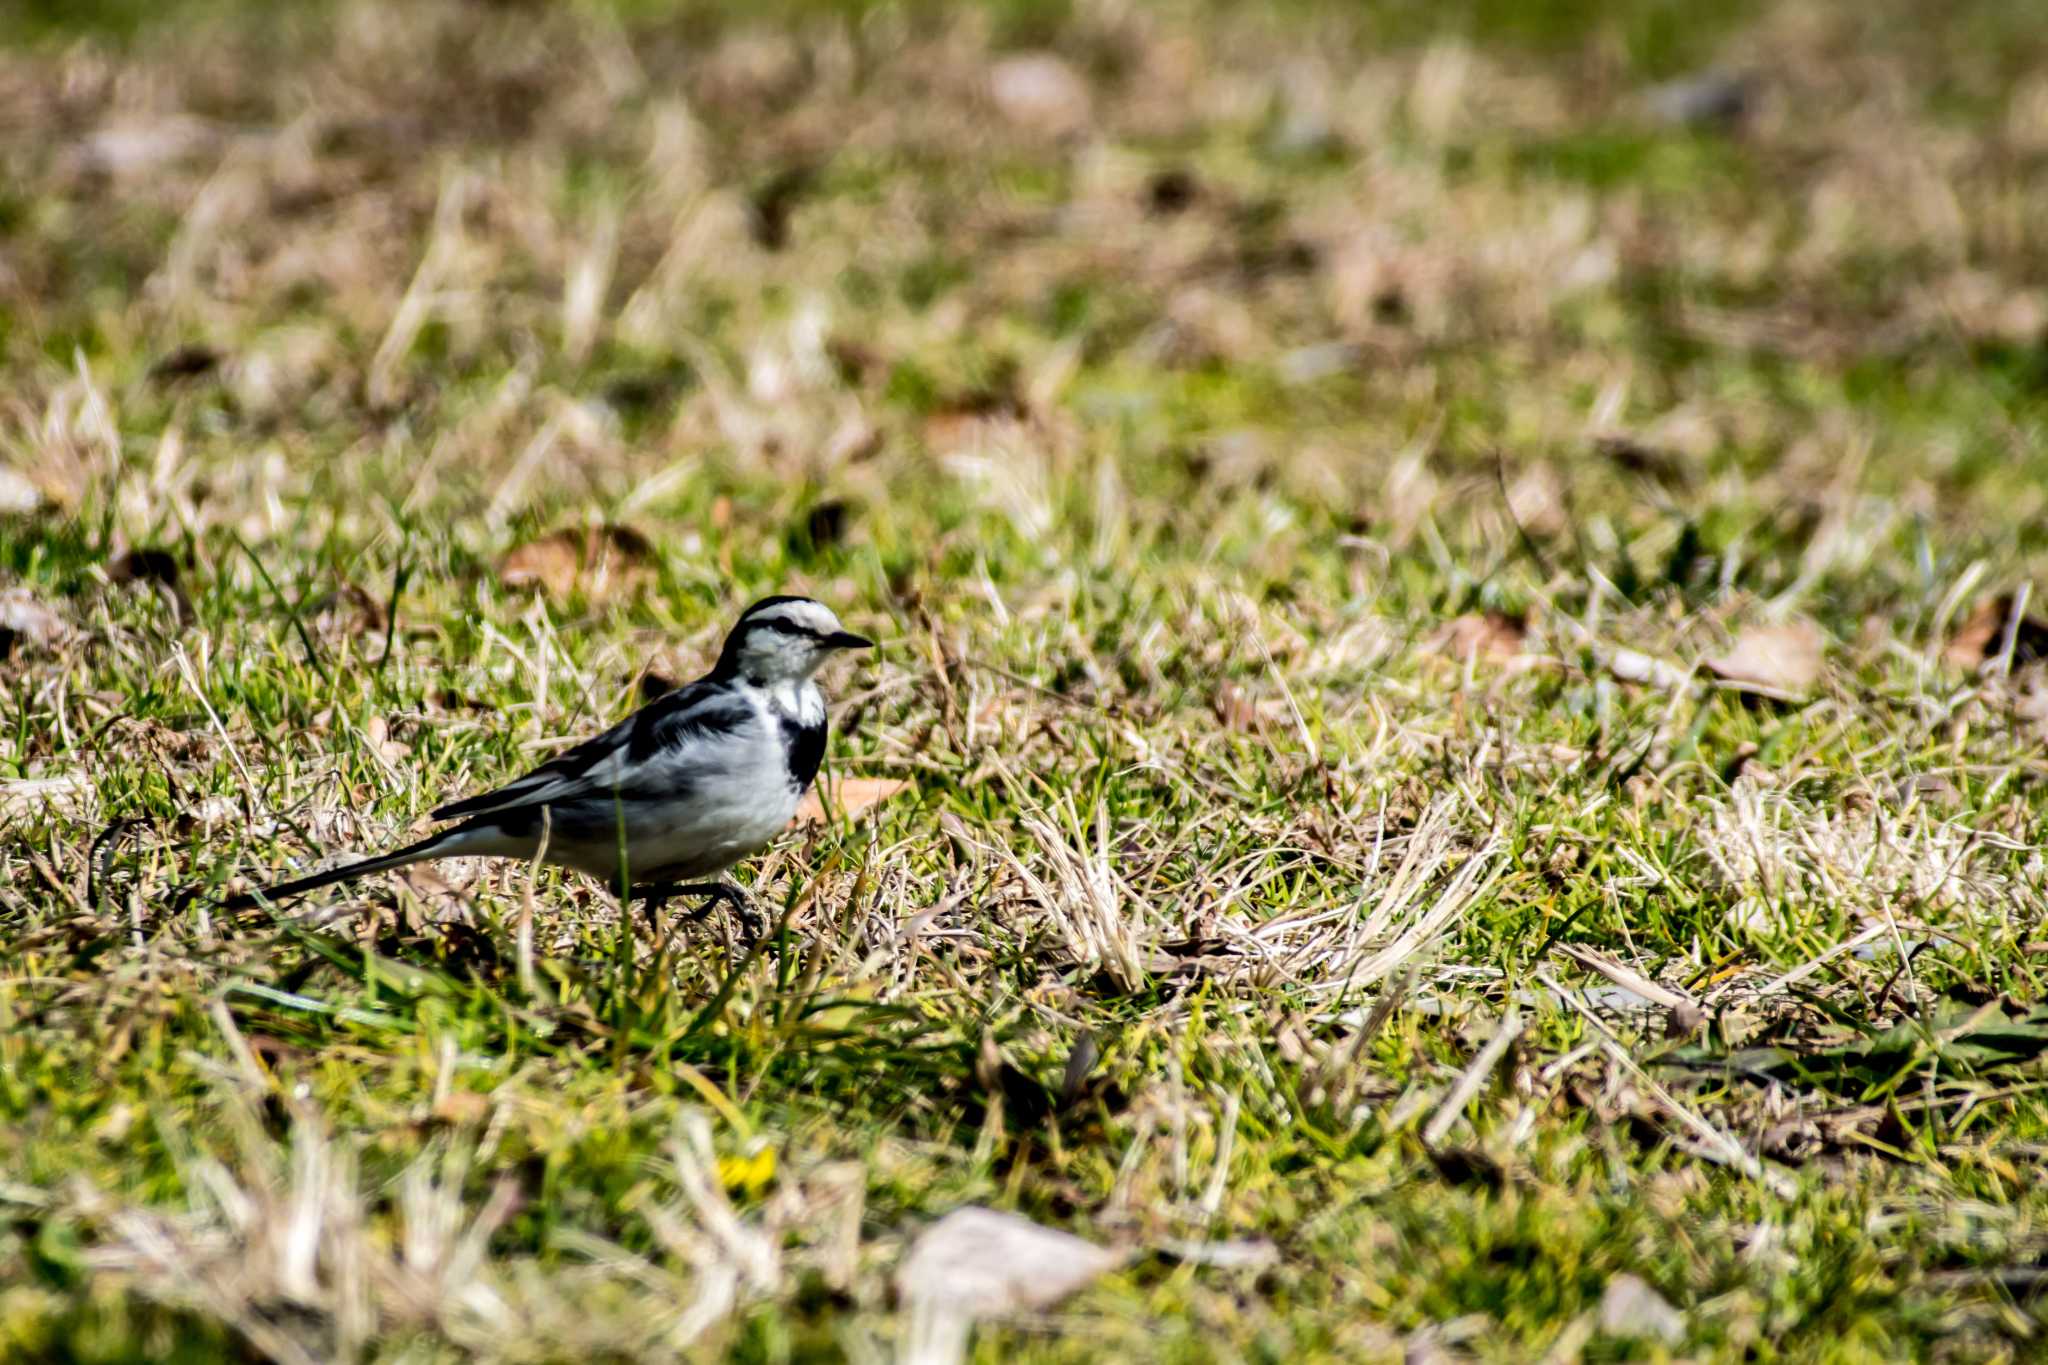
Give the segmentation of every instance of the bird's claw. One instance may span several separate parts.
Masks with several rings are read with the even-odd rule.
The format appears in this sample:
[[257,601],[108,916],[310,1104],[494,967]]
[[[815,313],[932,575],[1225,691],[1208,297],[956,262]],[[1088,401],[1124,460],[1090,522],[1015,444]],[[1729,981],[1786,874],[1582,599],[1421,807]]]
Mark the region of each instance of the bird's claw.
[[679,923],[693,924],[705,918],[722,902],[731,908],[741,927],[739,943],[743,949],[750,949],[764,937],[765,925],[759,912],[739,889],[724,883],[701,883],[688,885],[666,885],[650,888],[642,894],[644,911],[657,931],[660,926],[659,911],[671,898],[695,896],[702,898],[702,903],[679,917]]

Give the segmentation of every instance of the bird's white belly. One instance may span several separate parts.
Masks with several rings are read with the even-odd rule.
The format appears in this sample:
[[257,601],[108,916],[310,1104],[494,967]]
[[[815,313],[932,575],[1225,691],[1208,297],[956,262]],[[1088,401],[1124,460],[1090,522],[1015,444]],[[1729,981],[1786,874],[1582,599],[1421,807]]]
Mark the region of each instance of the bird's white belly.
[[[793,818],[799,797],[786,782],[721,782],[671,801],[621,811],[628,878],[636,885],[707,877],[725,869],[769,843]],[[618,880],[620,846],[619,830],[551,841],[546,859],[614,883]]]
[[630,832],[628,854],[634,880],[675,880],[708,875],[724,869],[769,843],[793,818],[799,798],[786,784],[763,785],[750,792],[729,792],[723,801],[691,800],[649,814],[642,823],[645,829]]

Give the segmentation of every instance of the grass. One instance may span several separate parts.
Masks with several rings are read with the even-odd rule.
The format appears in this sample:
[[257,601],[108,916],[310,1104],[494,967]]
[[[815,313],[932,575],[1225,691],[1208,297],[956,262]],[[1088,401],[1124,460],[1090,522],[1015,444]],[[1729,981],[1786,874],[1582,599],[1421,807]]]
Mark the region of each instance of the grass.
[[[2047,1227],[2041,626],[2048,293],[2037,236],[2048,128],[2037,33],[1996,7],[1673,6],[905,7],[505,7],[355,1],[243,21],[215,5],[29,10],[1,56],[0,227],[0,873],[0,1351],[20,1360],[867,1359],[2034,1359]],[[704,665],[739,607],[771,591],[811,591],[885,648],[831,677],[834,777],[905,781],[897,795],[797,831],[740,872],[778,930],[749,956],[712,923],[657,939],[578,877],[499,863],[422,867],[240,921],[209,908],[234,883],[415,837],[436,803],[506,778]],[[996,1305],[951,1337],[897,1271],[926,1228],[977,1204],[1117,1250],[1118,1265],[1043,1309]],[[1730,122],[1673,127],[1654,113],[1656,82],[1718,68],[1756,74],[1755,101]]]

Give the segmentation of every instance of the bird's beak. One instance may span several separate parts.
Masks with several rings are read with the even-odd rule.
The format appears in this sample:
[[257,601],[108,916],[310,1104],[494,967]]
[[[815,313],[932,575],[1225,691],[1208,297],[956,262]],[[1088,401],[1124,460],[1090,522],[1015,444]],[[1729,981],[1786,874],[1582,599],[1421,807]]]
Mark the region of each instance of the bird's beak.
[[824,643],[829,647],[835,649],[866,649],[874,647],[874,642],[868,638],[841,630],[825,637]]

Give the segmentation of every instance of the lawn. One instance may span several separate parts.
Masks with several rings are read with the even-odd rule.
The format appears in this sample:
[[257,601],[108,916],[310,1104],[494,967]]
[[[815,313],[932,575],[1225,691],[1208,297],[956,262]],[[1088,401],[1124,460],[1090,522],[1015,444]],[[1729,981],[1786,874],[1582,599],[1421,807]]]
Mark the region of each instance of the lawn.
[[[33,0],[0,21],[0,1354],[20,1361],[1259,1360],[1983,1360],[2044,1358],[2048,1152],[2048,601],[2048,31],[2017,5],[1872,3],[871,3]],[[751,951],[719,917],[657,933],[586,878],[517,863],[451,860],[232,915],[234,890],[422,836],[435,806],[510,778],[705,667],[749,600],[810,593],[883,646],[824,675],[835,724],[819,808],[737,875],[774,927]]]

